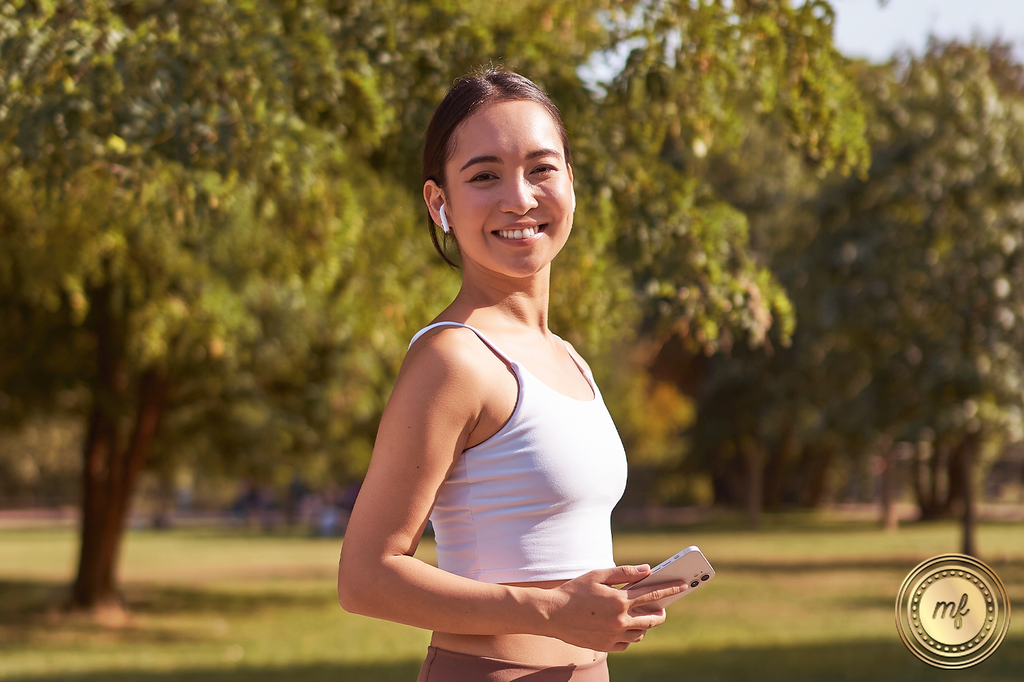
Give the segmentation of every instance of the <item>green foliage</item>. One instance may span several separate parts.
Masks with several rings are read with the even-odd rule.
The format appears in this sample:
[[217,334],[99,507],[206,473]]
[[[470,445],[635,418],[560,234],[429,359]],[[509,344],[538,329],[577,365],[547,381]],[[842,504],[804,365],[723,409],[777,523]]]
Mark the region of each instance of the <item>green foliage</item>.
[[[819,169],[858,170],[866,163],[862,109],[844,61],[833,48],[828,3],[750,2],[406,2],[359,0],[58,1],[4,4],[0,18],[0,310],[6,322],[0,332],[0,419],[11,424],[35,412],[58,409],[58,395],[80,395],[67,409],[80,414],[97,401],[128,417],[131,391],[147,371],[169,379],[170,403],[156,459],[270,476],[292,455],[338,477],[358,477],[366,467],[374,432],[409,337],[454,295],[458,282],[429,252],[417,159],[426,122],[452,79],[482,65],[500,62],[533,78],[559,103],[573,141],[579,206],[575,235],[554,269],[551,325],[612,371],[615,348],[641,331],[683,331],[693,351],[727,349],[738,339],[756,348],[774,324],[780,345],[792,334],[793,316],[784,289],[751,249],[747,218],[706,178],[709,148],[722,155],[743,148],[752,120],[776,120],[785,147]],[[623,69],[596,95],[578,75],[582,63],[620,49],[630,53]],[[97,356],[103,324],[116,340],[116,380],[108,391]]]
[[764,493],[767,504],[812,502],[829,463],[848,457],[858,469],[876,444],[902,440],[928,442],[918,455],[914,482],[940,489],[945,466],[953,477],[957,450],[974,435],[983,440],[982,458],[993,458],[1004,442],[1022,439],[1022,327],[1021,205],[1024,150],[1024,90],[1020,67],[1003,45],[933,44],[924,56],[907,56],[884,66],[857,65],[857,81],[867,104],[873,164],[865,177],[820,179],[778,139],[778,121],[753,128],[739,155],[726,154],[711,161],[709,179],[726,199],[749,216],[754,249],[790,294],[798,323],[791,348],[781,348],[772,335],[774,353],[736,347],[703,363],[690,466],[713,471],[719,482],[719,498],[736,500],[733,492],[750,472],[740,457],[744,442],[760,444],[766,459]]
[[411,196],[382,182],[357,152],[346,151],[348,139],[379,140],[389,119],[369,81],[355,79],[357,53],[313,56],[330,41],[327,9],[288,3],[267,12],[239,3],[134,3],[115,6],[100,2],[6,11],[2,33],[11,67],[3,72],[2,160],[6,182],[0,192],[3,252],[0,271],[6,317],[14,323],[4,330],[5,390],[16,396],[8,415],[24,413],[33,398],[49,400],[55,389],[95,382],[94,301],[112,293],[126,384],[151,367],[175,378],[171,426],[164,457],[190,439],[198,455],[263,471],[286,452],[332,451],[349,430],[338,424],[374,421],[401,353],[402,324],[380,325],[378,314],[416,294],[395,316],[424,321],[452,290],[415,241]]
[[697,398],[697,419],[691,434],[693,450],[681,468],[712,472],[718,501],[741,503],[752,464],[743,455],[754,444],[764,464],[763,500],[768,505],[820,502],[829,467],[848,458],[850,469],[863,469],[877,444],[895,440],[926,441],[915,459],[914,483],[962,493],[962,482],[954,481],[958,449],[976,435],[982,440],[981,459],[992,459],[1005,442],[1022,438],[1020,291],[1020,211],[1024,91],[1022,71],[1004,45],[933,44],[924,56],[905,55],[886,66],[854,65],[855,79],[866,104],[873,163],[868,174],[858,178],[820,177],[813,165],[784,139],[785,121],[747,119],[748,136],[737,149],[709,155],[706,178],[722,198],[747,216],[755,262],[766,263],[791,300],[797,323],[789,349],[777,325],[763,350],[736,344],[705,360],[689,356],[689,392]]
[[615,196],[622,231],[618,250],[648,302],[647,316],[682,334],[696,350],[728,349],[737,335],[753,347],[763,344],[768,328],[778,319],[784,343],[793,329],[793,319],[785,293],[770,272],[751,258],[746,217],[720,199],[703,177],[704,159],[711,148],[723,153],[736,148],[747,137],[751,111],[767,117],[777,110],[785,124],[784,137],[823,172],[834,168],[845,172],[865,169],[868,156],[863,139],[864,117],[857,90],[831,40],[832,12],[826,2],[808,2],[798,9],[784,2],[660,2],[647,5],[619,23],[637,27],[618,37],[622,45],[635,44],[624,69],[609,86],[602,113],[608,127],[603,133],[598,182]]
[[863,73],[863,86],[874,109],[870,135],[877,152],[869,177],[825,195],[821,208],[825,229],[807,254],[808,280],[803,294],[810,299],[808,323],[826,331],[834,341],[823,360],[855,367],[851,381],[865,371],[870,378],[852,396],[864,395],[873,405],[870,421],[877,429],[914,437],[924,428],[940,434],[997,433],[1015,440],[1023,438],[1021,378],[1024,374],[1024,249],[1024,94],[1019,71],[1005,47],[934,43],[924,56]]

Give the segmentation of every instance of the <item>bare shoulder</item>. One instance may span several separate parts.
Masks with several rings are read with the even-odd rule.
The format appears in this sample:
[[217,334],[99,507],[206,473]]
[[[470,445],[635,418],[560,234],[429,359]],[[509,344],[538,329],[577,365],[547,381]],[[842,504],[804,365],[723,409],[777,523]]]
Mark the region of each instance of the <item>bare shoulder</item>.
[[448,326],[431,330],[413,343],[402,365],[396,391],[403,382],[427,380],[435,391],[455,390],[462,395],[470,394],[482,395],[471,390],[489,385],[496,371],[504,365],[473,331],[464,327]]
[[568,351],[575,361],[589,373],[593,375],[591,368],[570,342],[563,339],[563,341]]
[[351,518],[342,552],[342,567],[358,571],[372,570],[368,558],[414,553],[440,487],[475,432],[492,399],[494,368],[486,365],[495,359],[469,329],[445,328],[430,331],[413,344],[403,363],[393,391],[384,410],[367,473]]

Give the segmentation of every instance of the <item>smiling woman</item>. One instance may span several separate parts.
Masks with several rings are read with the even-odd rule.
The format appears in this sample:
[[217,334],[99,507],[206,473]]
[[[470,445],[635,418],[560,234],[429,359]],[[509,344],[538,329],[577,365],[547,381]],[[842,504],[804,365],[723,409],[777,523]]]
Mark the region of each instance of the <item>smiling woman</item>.
[[[562,164],[571,171],[572,156],[567,134],[556,106],[535,84],[517,74],[500,71],[490,71],[478,77],[465,78],[458,81],[436,111],[428,127],[423,159],[423,186],[447,187],[447,166],[454,153],[457,140],[455,134],[462,124],[487,105],[506,102],[534,103],[542,107],[557,130],[557,143],[554,148],[561,149]],[[430,207],[430,233],[436,249],[449,264],[454,265],[437,235],[436,224],[444,225],[446,221],[441,219],[439,207]],[[469,161],[484,160],[488,155],[480,154],[472,157]],[[492,155],[490,161],[498,160]],[[458,244],[450,244],[457,249]]]
[[[575,200],[569,143],[556,107],[536,85],[515,73],[491,71],[458,81],[435,114],[426,134],[423,189],[435,246],[448,261],[441,239],[459,249],[463,282],[458,296],[429,326],[415,335],[382,419],[371,463],[348,527],[339,565],[339,600],[346,610],[434,630],[419,680],[433,682],[453,680],[608,680],[605,652],[623,650],[666,619],[664,611],[637,608],[686,589],[682,582],[630,593],[613,587],[647,576],[649,566],[614,566],[609,517],[625,486],[625,451],[584,359],[547,327],[551,265],[572,231]],[[437,540],[438,567],[427,565],[413,556],[429,517]]]
[[494,275],[506,274],[513,277],[529,277],[547,266],[564,245],[572,226],[572,171],[564,151],[557,145],[560,127],[542,106],[532,101],[511,101],[492,104],[465,121],[458,131],[457,139],[446,165],[451,167],[445,189],[430,178],[424,184],[424,199],[439,222],[441,206],[446,208],[446,217],[462,258],[464,280],[472,272],[474,277],[483,275],[483,269]]

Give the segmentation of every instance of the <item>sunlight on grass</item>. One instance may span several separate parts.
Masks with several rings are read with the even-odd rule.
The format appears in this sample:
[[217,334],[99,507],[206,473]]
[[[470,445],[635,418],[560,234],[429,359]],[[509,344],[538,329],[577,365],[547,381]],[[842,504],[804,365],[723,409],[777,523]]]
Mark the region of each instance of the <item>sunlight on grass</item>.
[[[128,536],[122,564],[124,595],[131,609],[131,622],[114,629],[59,610],[78,550],[73,530],[0,530],[0,679],[49,681],[210,680],[413,680],[430,637],[425,631],[346,614],[335,601],[335,577],[340,541],[232,530],[135,531]],[[922,559],[957,549],[958,531],[954,524],[913,524],[889,535],[864,524],[821,523],[807,516],[756,533],[727,525],[616,533],[616,559],[621,563],[657,562],[688,545],[698,544],[718,571],[717,580],[671,607],[667,624],[651,632],[642,645],[611,657],[612,680],[820,680],[932,680],[936,672],[913,658],[900,643],[892,621],[895,594],[906,573]],[[1024,605],[1024,530],[1018,525],[984,524],[979,543],[986,559],[1005,581],[1012,601]],[[976,668],[956,674],[959,680],[1018,680],[1024,677],[1024,643],[1012,630],[998,654]],[[419,556],[434,561],[432,541],[424,539]]]

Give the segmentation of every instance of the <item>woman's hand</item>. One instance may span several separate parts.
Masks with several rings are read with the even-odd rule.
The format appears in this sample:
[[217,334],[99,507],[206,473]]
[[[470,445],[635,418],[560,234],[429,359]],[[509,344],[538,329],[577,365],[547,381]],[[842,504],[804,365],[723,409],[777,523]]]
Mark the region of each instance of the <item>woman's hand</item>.
[[629,644],[641,641],[647,630],[663,623],[666,617],[664,609],[644,611],[644,606],[666,597],[679,593],[686,589],[686,581],[675,581],[631,592],[614,587],[636,582],[650,574],[650,567],[645,565],[593,570],[550,591],[555,600],[549,619],[552,629],[550,635],[577,646],[608,652],[625,650]]

